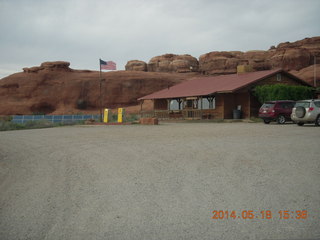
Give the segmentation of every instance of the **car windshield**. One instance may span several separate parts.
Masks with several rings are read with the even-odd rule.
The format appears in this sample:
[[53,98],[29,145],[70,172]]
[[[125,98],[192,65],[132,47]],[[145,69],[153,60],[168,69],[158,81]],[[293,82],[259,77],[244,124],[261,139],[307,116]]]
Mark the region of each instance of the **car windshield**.
[[266,109],[274,107],[275,104],[273,103],[264,103],[261,108],[268,108]]
[[300,107],[308,108],[310,106],[310,102],[296,102],[295,107],[302,106]]

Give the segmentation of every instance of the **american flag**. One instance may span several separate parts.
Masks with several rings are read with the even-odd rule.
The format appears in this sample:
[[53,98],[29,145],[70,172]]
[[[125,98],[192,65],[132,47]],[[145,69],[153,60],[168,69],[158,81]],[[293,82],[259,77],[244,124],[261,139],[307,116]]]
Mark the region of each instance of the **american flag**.
[[103,70],[116,70],[116,63],[112,61],[104,61],[100,59],[100,69]]

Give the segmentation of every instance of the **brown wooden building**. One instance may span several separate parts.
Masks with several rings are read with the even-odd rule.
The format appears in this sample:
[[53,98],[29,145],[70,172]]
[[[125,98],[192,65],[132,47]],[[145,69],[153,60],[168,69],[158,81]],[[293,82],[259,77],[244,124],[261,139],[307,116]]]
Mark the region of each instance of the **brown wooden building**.
[[140,98],[141,104],[141,114],[147,113],[143,111],[143,102],[150,99],[153,103],[153,112],[148,114],[163,119],[169,118],[200,119],[210,118],[221,119],[229,119],[233,118],[233,110],[241,109],[242,114],[242,118],[257,117],[259,109],[261,105],[252,93],[253,89],[259,85],[267,85],[281,83],[281,84],[311,86],[309,84],[293,75],[280,69],[274,70],[251,72],[217,76],[203,77],[198,77]]

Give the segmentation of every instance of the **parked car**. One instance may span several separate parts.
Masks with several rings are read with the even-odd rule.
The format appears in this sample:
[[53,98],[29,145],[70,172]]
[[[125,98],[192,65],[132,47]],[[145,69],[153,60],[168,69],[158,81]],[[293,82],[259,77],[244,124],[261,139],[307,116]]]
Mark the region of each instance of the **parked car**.
[[320,99],[316,99],[314,100],[307,100],[297,101],[294,108],[293,108],[291,116],[291,119],[295,122],[300,126],[304,125],[306,123],[315,123],[315,125],[320,126]]
[[259,111],[259,117],[262,118],[265,124],[269,124],[271,121],[275,121],[279,124],[283,124],[287,121],[291,121],[291,116],[292,110],[295,104],[295,101],[287,100],[281,100],[277,101],[269,101],[264,103],[261,107]]

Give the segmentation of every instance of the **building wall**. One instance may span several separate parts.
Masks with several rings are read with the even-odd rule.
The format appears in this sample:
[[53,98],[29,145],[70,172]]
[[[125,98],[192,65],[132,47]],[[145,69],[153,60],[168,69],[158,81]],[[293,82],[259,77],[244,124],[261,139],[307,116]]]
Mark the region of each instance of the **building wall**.
[[228,119],[232,118],[232,111],[235,105],[235,94],[231,93],[227,93],[229,94],[221,94],[223,99],[223,108],[224,106],[223,117],[224,119]]
[[242,114],[242,118],[250,118],[250,93],[248,92],[242,92],[240,93],[235,93],[235,104],[234,109],[237,109],[237,106],[240,105],[241,107]]
[[260,108],[262,104],[260,103],[256,97],[251,94],[250,95],[250,117],[258,117],[259,111]]
[[279,84],[296,85],[301,85],[300,83],[295,80],[291,78],[287,75],[282,73],[278,73],[281,75],[281,79],[279,82],[277,79],[277,75],[279,74],[276,74],[270,77],[256,83],[254,86],[265,85]]
[[249,92],[241,92],[237,93],[231,93],[221,94],[223,98],[224,106],[224,111],[223,118],[226,119],[232,119],[233,117],[233,110],[237,109],[239,105],[241,106],[242,116],[242,118],[249,118],[250,116],[250,96]]

